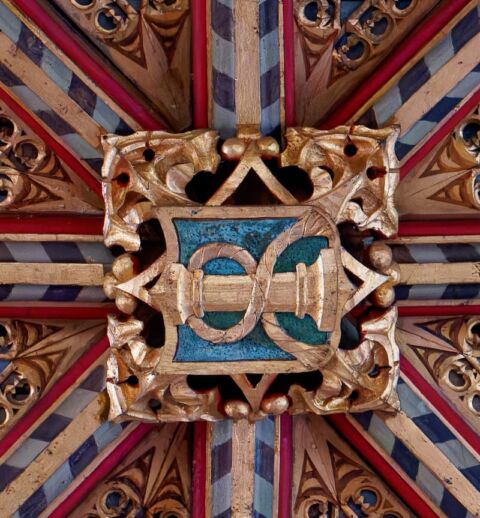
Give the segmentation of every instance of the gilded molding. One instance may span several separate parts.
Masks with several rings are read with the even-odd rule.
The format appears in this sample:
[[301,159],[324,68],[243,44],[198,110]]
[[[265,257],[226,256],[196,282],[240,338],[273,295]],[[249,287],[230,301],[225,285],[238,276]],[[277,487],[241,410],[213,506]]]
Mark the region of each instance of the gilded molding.
[[53,211],[89,213],[99,213],[101,209],[101,200],[94,194],[87,189],[83,182],[64,166],[47,145],[41,140],[11,111],[0,101],[0,212],[49,212]]
[[190,472],[191,462],[186,434],[187,430],[184,424],[168,424],[154,430],[136,447],[132,450],[115,470],[101,483],[95,489],[77,509],[72,513],[71,517],[108,518],[116,516],[134,517],[141,515],[163,518],[187,518],[191,517]]
[[340,19],[341,0],[294,0],[294,10],[296,25],[295,45],[297,57],[296,68],[297,116],[300,123],[306,125],[315,125],[343,98],[354,91],[355,87],[371,73],[381,60],[385,58],[396,45],[400,45],[404,37],[438,4],[440,0],[411,0],[404,2],[396,0],[365,0],[345,21]]
[[191,125],[191,110],[190,103],[191,85],[190,45],[191,39],[190,0],[141,0],[137,3],[126,0],[53,0],[115,64],[158,109],[169,127],[177,132]]
[[309,518],[313,516],[329,516],[337,518],[344,515],[351,516],[353,511],[354,515],[371,516],[384,516],[399,518],[413,517],[413,515],[383,482],[353,451],[329,426],[323,418],[298,416],[294,418],[294,432],[292,444],[294,448],[293,485],[293,515],[297,518]]
[[33,320],[0,320],[0,360],[8,362],[0,373],[0,436],[4,435],[13,425],[53,384],[88,348],[92,343],[100,338],[104,332],[104,326],[101,322],[89,321],[71,323],[63,321],[49,321],[47,325],[43,321]]
[[453,215],[469,217],[477,217],[480,213],[480,113],[478,107],[470,114],[410,173],[400,185],[396,195],[396,205],[402,217],[414,217],[419,215],[419,207],[421,207],[421,215],[440,219],[449,218]]
[[[393,236],[398,225],[392,197],[399,178],[393,148],[398,129],[371,130],[360,127],[323,131],[296,127],[285,132],[286,146],[282,153],[273,137],[261,137],[253,127],[241,127],[236,137],[224,141],[218,154],[216,132],[199,130],[175,135],[162,132],[143,132],[127,137],[105,136],[104,193],[106,208],[104,235],[107,246],[117,246],[126,253],[118,255],[104,281],[105,294],[114,300],[123,317],[110,316],[108,330],[112,350],[107,387],[111,398],[111,418],[136,418],[147,421],[237,418],[260,419],[269,414],[309,412],[323,413],[397,407],[395,384],[398,374],[398,350],[393,339],[397,311],[391,307],[399,274],[388,246],[377,243],[354,251],[340,234],[338,225],[355,225],[359,230]],[[305,177],[310,189],[303,194],[291,189],[293,175]],[[245,206],[260,191],[268,202]],[[352,317],[350,311],[361,305],[360,317]]]

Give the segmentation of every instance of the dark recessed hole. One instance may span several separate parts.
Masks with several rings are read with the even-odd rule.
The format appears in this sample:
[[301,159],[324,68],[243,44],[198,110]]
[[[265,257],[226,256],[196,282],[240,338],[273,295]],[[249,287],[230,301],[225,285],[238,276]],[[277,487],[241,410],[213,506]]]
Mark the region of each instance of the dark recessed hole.
[[475,411],[475,412],[480,413],[480,395],[476,394],[475,394],[472,399],[472,406]]
[[378,377],[378,376],[380,373],[380,367],[376,364],[375,364],[368,374],[369,377],[374,378]]
[[164,4],[168,6],[174,5],[175,4],[177,0],[164,0]]
[[275,205],[279,204],[279,201],[275,195],[267,188],[265,184],[253,170],[250,170],[231,198],[227,202],[228,204],[243,205]]
[[307,513],[308,518],[324,518],[328,517],[329,518],[334,516],[334,505],[330,502],[323,502],[321,503],[315,503],[309,506]]
[[27,381],[23,380],[17,384],[12,392],[12,399],[18,402],[22,402],[26,400],[29,396],[31,392],[31,387],[30,385]]
[[363,211],[363,199],[359,197],[356,197],[351,199],[351,202],[356,203]]
[[473,325],[470,330],[472,334],[477,336],[480,337],[480,323],[476,323],[478,324]]
[[4,325],[0,324],[0,338],[3,338],[7,336],[8,334],[7,328]]
[[21,158],[27,160],[35,160],[38,156],[38,150],[32,143],[28,142],[21,142],[16,148],[16,154]]
[[160,224],[157,219],[151,219],[141,223],[138,227],[137,231],[141,241],[141,249],[138,255],[141,257],[143,269],[149,266],[165,252],[166,248],[165,238]]
[[4,407],[0,407],[0,425],[5,423],[7,421],[8,415]]
[[349,396],[349,398],[348,396],[349,401],[354,401],[358,399],[359,397],[359,391],[357,390],[353,390]]
[[110,492],[109,492],[105,500],[106,507],[110,509],[114,509],[119,507],[122,498],[122,494],[120,492],[116,491],[112,491]]
[[195,174],[185,187],[185,191],[188,197],[193,201],[200,203],[206,203],[233,171],[237,164],[236,162],[222,160],[215,174],[209,171],[201,171]]
[[317,20],[318,12],[318,4],[316,1],[312,1],[305,5],[304,10],[304,15],[307,20],[314,22]]
[[395,4],[396,8],[400,10],[404,10],[408,8],[412,3],[413,0],[395,0]]
[[471,141],[472,139],[476,138],[478,133],[480,132],[480,123],[476,122],[471,122],[466,124],[463,128],[461,132],[462,134],[462,138],[467,141]]
[[156,412],[160,410],[162,406],[160,402],[156,399],[150,399],[148,403],[149,408],[154,412]]
[[345,155],[347,155],[348,157],[352,157],[355,156],[358,150],[357,146],[351,142],[350,142],[345,145],[344,150]]
[[301,168],[294,166],[278,169],[278,171],[273,174],[281,184],[299,201],[306,201],[313,195],[313,185],[308,174]]
[[269,386],[268,394],[284,393],[288,393],[289,388],[293,385],[298,385],[304,388],[305,390],[310,391],[318,389],[323,381],[323,377],[320,371],[311,371],[313,372],[289,374],[279,374],[270,387]]
[[155,152],[153,149],[149,148],[148,148],[144,150],[143,155],[144,159],[149,162],[153,160],[155,157]]
[[142,335],[145,339],[147,345],[153,348],[159,348],[163,346],[165,342],[165,327],[163,317],[161,313],[154,313],[152,317],[146,322]]
[[114,257],[117,257],[125,253],[125,251],[123,247],[119,245],[113,245],[113,246],[109,248],[109,249],[111,253]]
[[360,341],[360,334],[358,330],[357,326],[355,322],[344,316],[341,321],[341,339],[340,343],[339,348],[343,350],[352,350],[357,348]]
[[247,374],[246,376],[249,382],[252,386],[252,387],[256,387],[261,380],[263,376],[262,374]]
[[448,377],[451,384],[456,387],[461,387],[465,386],[465,380],[463,376],[456,371],[454,370],[450,370],[448,374]]
[[367,170],[367,177],[372,181],[378,178],[382,178],[385,176],[386,172],[385,168],[377,167],[369,167]]
[[137,376],[133,375],[132,375],[127,378],[126,383],[130,386],[138,386],[139,380]]
[[9,191],[5,189],[0,189],[0,203],[6,200],[9,194]]
[[129,173],[126,172],[122,172],[114,178],[114,181],[118,183],[118,185],[122,187],[126,187],[129,183],[130,181],[130,177]]
[[7,138],[7,139],[13,135],[14,131],[14,126],[12,122],[8,119],[4,117],[0,117],[0,137],[3,139]]

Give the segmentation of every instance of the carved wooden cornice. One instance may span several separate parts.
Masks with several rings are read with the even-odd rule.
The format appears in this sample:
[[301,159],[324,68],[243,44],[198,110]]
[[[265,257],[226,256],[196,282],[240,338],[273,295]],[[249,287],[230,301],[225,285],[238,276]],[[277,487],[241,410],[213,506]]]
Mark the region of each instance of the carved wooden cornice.
[[189,449],[186,434],[187,430],[184,424],[168,424],[152,431],[121,463],[72,514],[71,517],[106,518],[117,516],[133,517],[140,516],[149,516],[163,518],[187,518],[191,516],[191,494]]
[[191,39],[190,0],[141,0],[135,3],[124,0],[52,0],[113,62],[136,86],[158,110],[169,126],[177,132],[191,125],[190,85],[191,79],[190,47]]
[[405,37],[439,2],[439,0],[412,0],[408,1],[386,0],[366,0],[342,22],[340,18],[341,0],[294,0],[294,8],[296,24],[296,67],[295,71],[297,122],[306,125],[317,125],[321,120],[341,99],[345,99],[375,68]]
[[4,435],[13,425],[89,347],[92,343],[100,338],[104,332],[104,323],[97,321],[72,322],[51,320],[47,324],[38,320],[0,320],[0,360],[8,362],[0,373],[0,436]]
[[102,206],[101,200],[85,186],[83,182],[68,168],[64,165],[46,144],[23,123],[4,103],[0,101],[0,212],[79,212],[85,214],[99,214]]
[[[282,153],[273,137],[261,137],[254,127],[242,127],[235,138],[224,141],[218,154],[216,132],[199,130],[177,135],[160,132],[143,132],[127,137],[105,136],[104,191],[106,206],[105,243],[124,252],[118,256],[105,280],[105,291],[124,315],[109,318],[109,337],[112,348],[107,385],[111,399],[111,417],[170,420],[220,419],[224,417],[259,419],[268,414],[310,412],[322,413],[396,407],[395,382],[398,375],[398,352],[394,340],[396,310],[390,307],[394,300],[393,285],[400,280],[388,246],[374,243],[367,251],[360,239],[354,252],[336,226],[354,225],[362,231],[391,236],[396,232],[397,218],[392,201],[398,177],[393,151],[397,129],[338,128],[328,132],[305,128],[288,129],[285,134],[286,146]],[[305,180],[305,192],[289,190],[292,178]],[[260,191],[267,203],[258,205]]]
[[333,430],[322,418],[304,416],[295,418],[293,442],[294,447],[293,490],[293,502],[294,516],[300,518],[331,516],[386,516],[394,518],[405,518],[414,516],[385,484],[379,476],[371,470]]
[[480,180],[480,115],[478,106],[423,160],[416,167],[402,182],[396,194],[396,205],[402,217],[417,217],[420,213],[423,217],[427,216],[440,219],[454,216],[461,217],[480,217],[480,198],[479,194]]
[[478,426],[480,415],[480,318],[476,316],[471,317],[431,318],[422,317],[400,319],[397,337],[405,354],[417,364],[423,365],[431,378],[438,386],[454,403],[467,418]]

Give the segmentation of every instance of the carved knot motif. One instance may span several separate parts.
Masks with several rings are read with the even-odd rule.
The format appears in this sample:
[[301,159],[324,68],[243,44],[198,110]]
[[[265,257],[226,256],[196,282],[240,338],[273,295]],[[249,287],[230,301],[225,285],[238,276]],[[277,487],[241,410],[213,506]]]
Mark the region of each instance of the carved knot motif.
[[396,232],[397,220],[392,200],[398,176],[392,147],[398,131],[343,127],[328,132],[305,128],[288,129],[285,135],[286,145],[283,151],[272,137],[261,137],[253,127],[240,128],[237,137],[224,141],[217,153],[218,137],[214,131],[194,131],[176,135],[163,132],[143,132],[127,137],[105,136],[104,195],[106,204],[105,243],[119,252],[105,283],[106,294],[114,299],[122,315],[109,317],[109,335],[112,347],[107,385],[111,400],[111,417],[169,420],[220,419],[224,417],[259,419],[270,413],[358,411],[375,408],[393,409],[396,405],[395,384],[398,373],[398,351],[393,338],[396,316],[393,287],[399,278],[388,246],[371,241],[377,235],[391,236]]

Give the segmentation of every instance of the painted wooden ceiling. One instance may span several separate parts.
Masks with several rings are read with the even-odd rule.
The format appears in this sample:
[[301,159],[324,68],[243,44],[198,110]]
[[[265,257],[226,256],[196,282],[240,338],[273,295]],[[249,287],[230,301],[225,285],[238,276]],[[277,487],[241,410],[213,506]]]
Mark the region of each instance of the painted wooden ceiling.
[[[108,133],[127,135],[134,131],[161,129],[176,132],[192,128],[216,128],[224,139],[234,133],[237,121],[243,121],[244,91],[238,88],[240,76],[252,77],[262,133],[279,136],[283,128],[297,125],[330,128],[344,124],[364,124],[375,129],[397,123],[402,129],[395,149],[402,177],[395,199],[400,218],[399,237],[390,241],[395,261],[404,265],[426,264],[416,280],[396,286],[401,373],[398,390],[402,411],[270,419],[257,424],[257,444],[264,452],[264,464],[257,467],[255,476],[271,504],[258,499],[255,516],[384,516],[480,517],[480,345],[480,238],[479,211],[480,115],[480,8],[478,0],[282,0],[258,0],[258,64],[236,61],[236,41],[241,39],[243,0],[4,0],[0,2],[0,263],[0,385],[0,515],[22,518],[76,516],[232,516],[231,422],[155,425],[144,423],[107,421],[108,401],[105,391],[106,315],[113,310],[99,282],[81,276],[82,266],[94,267],[100,279],[110,268],[114,255],[102,244],[103,204],[101,189],[102,136]],[[32,264],[42,264],[42,276],[36,275]]]

